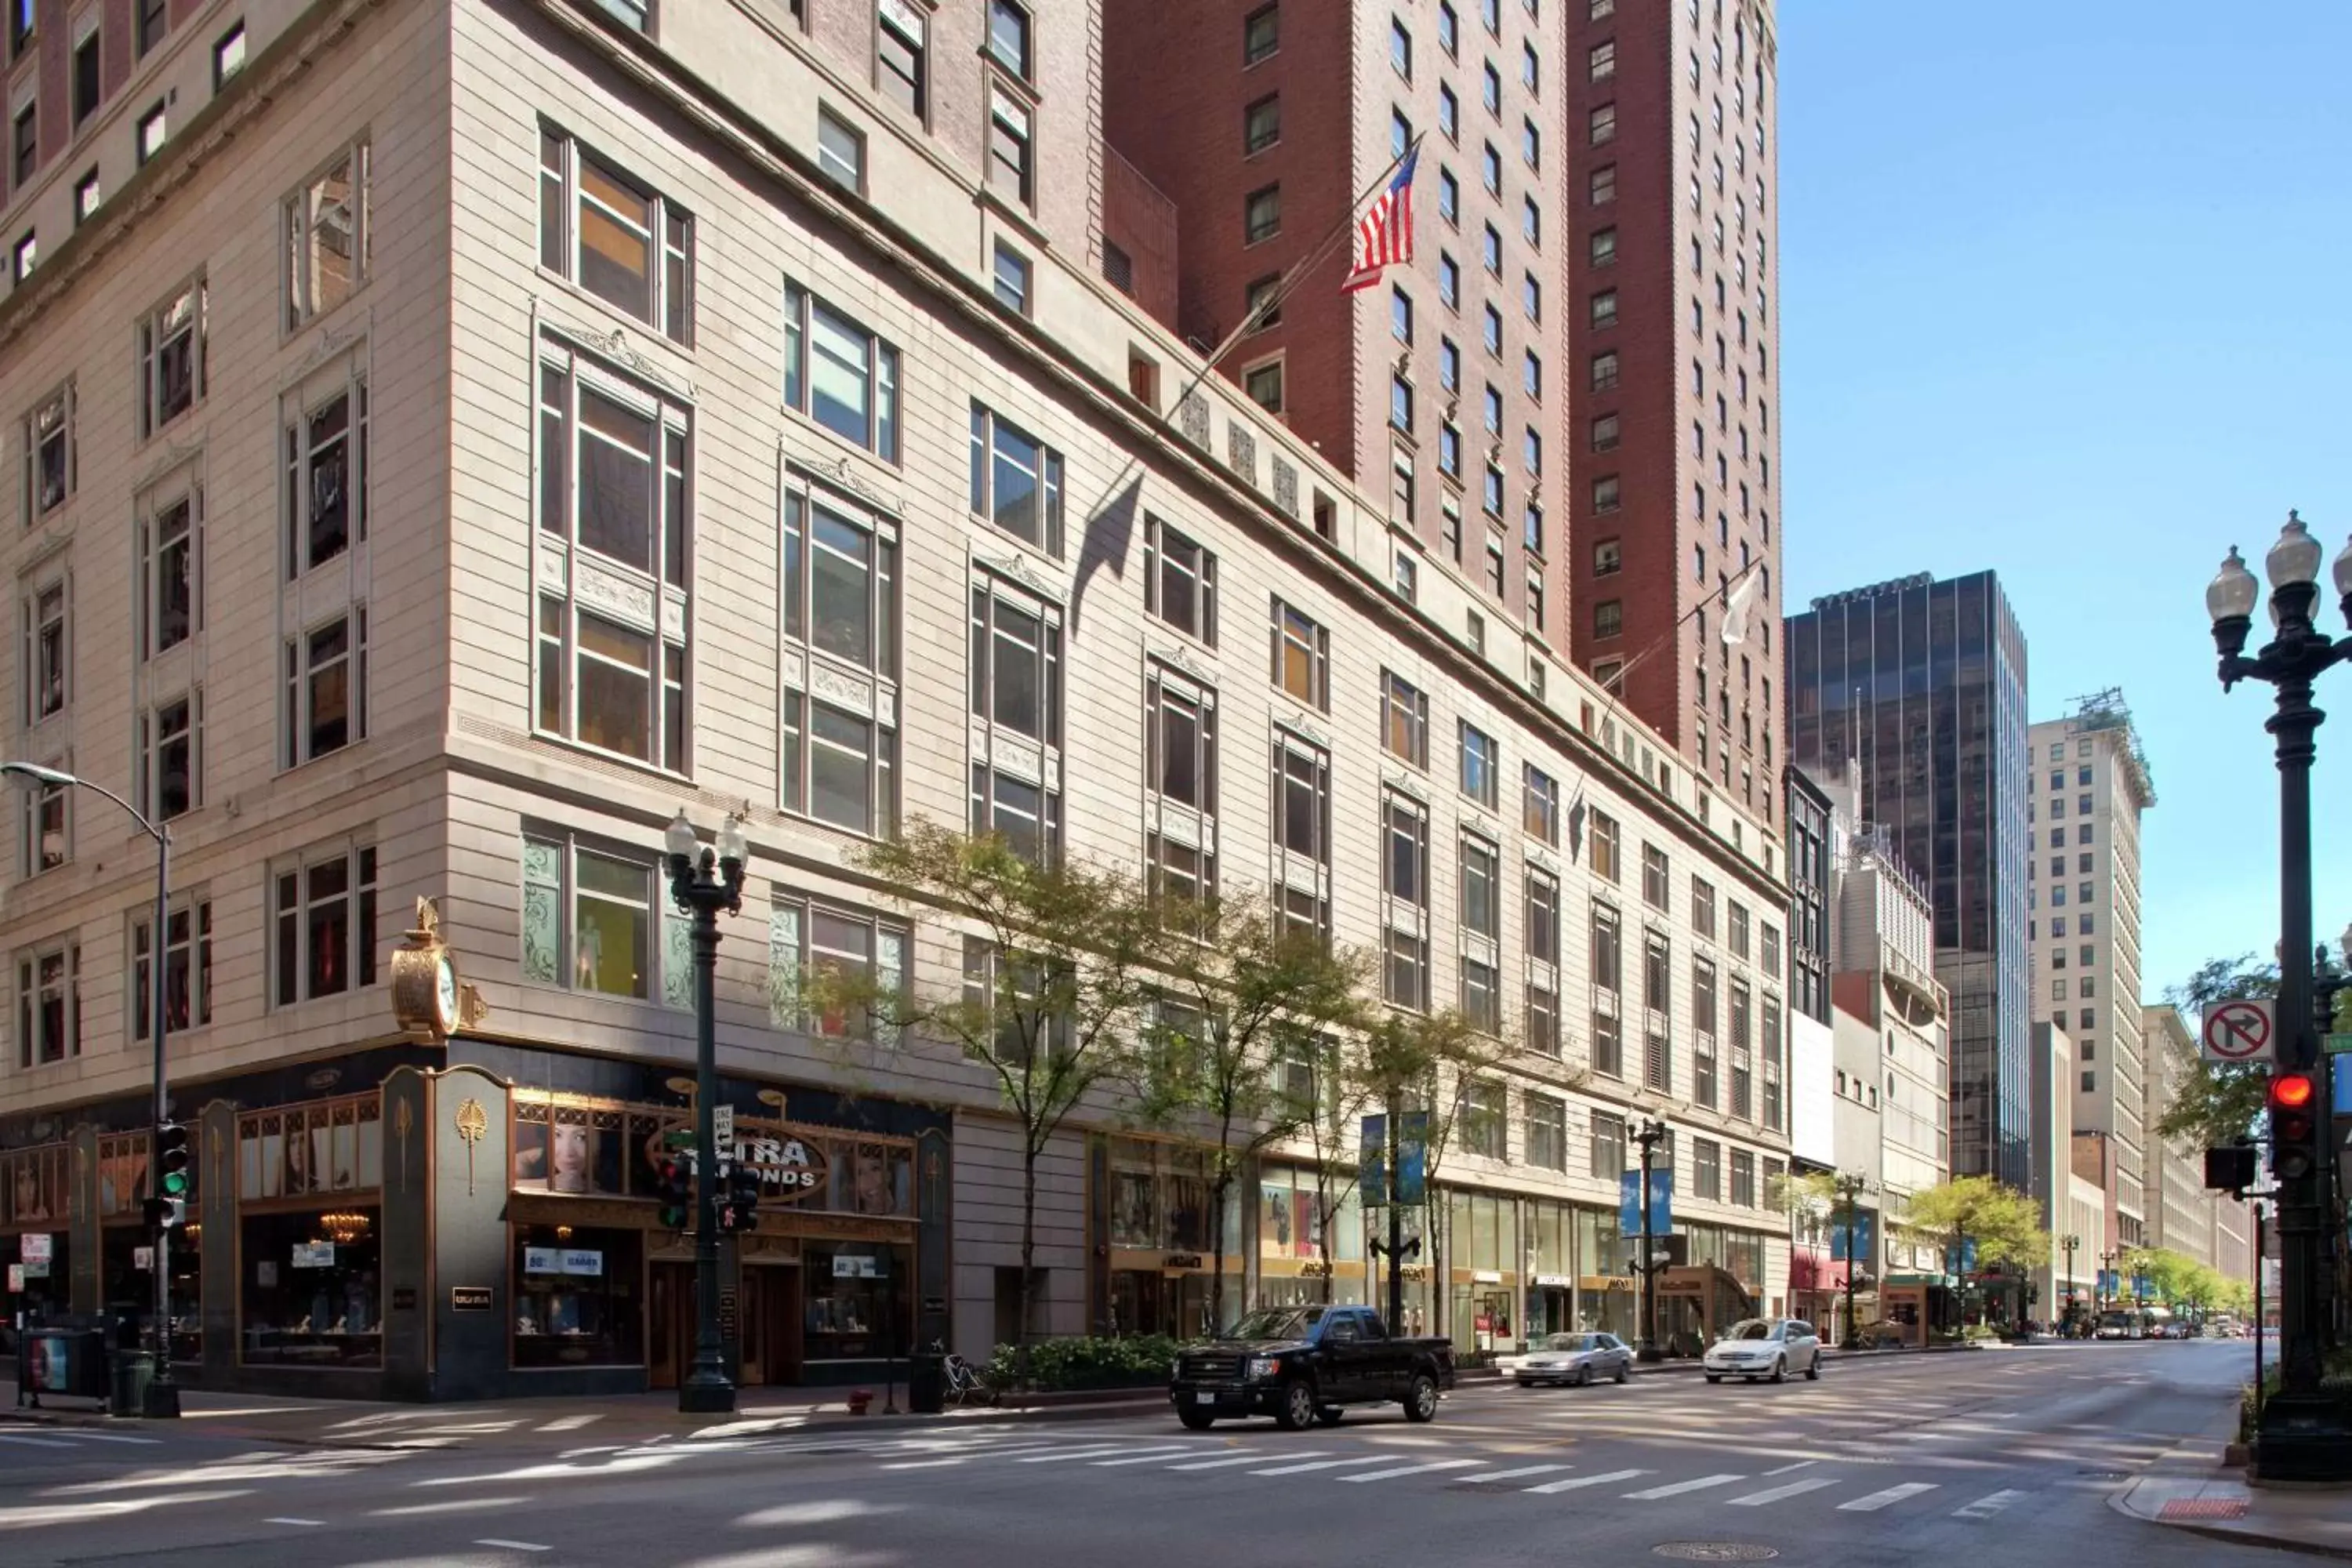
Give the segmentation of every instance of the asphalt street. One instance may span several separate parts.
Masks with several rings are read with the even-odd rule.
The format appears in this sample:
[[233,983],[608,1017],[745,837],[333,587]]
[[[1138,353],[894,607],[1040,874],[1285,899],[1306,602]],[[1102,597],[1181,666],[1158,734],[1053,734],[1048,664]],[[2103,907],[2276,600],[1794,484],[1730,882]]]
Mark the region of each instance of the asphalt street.
[[125,1432],[0,1426],[0,1561],[17,1568],[71,1563],[405,1568],[425,1564],[616,1563],[639,1568],[1297,1568],[1303,1564],[1635,1564],[1672,1555],[1841,1568],[1934,1558],[2040,1566],[2128,1560],[2137,1568],[2247,1568],[2279,1559],[2121,1517],[2106,1500],[2137,1476],[2184,1461],[2183,1441],[2223,1436],[2252,1357],[2247,1342],[2071,1344],[1832,1363],[1821,1383],[1712,1386],[1681,1374],[1570,1391],[1475,1384],[1448,1398],[1435,1425],[1413,1427],[1391,1410],[1351,1411],[1339,1427],[1286,1435],[1260,1421],[1187,1434],[1165,1413],[1108,1420],[601,1444],[543,1451],[285,1448],[183,1427]]

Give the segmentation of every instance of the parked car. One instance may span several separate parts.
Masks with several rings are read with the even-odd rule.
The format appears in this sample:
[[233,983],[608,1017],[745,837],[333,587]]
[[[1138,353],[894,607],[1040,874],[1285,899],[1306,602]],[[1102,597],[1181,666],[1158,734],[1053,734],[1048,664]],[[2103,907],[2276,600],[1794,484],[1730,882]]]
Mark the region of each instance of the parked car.
[[1821,1376],[1822,1343],[1811,1324],[1797,1319],[1752,1319],[1735,1323],[1716,1344],[1705,1351],[1702,1369],[1708,1384],[1718,1384],[1727,1376],[1742,1376],[1751,1383],[1763,1376],[1777,1384],[1795,1371],[1814,1381]]
[[1441,1392],[1454,1386],[1453,1343],[1443,1337],[1392,1337],[1376,1311],[1359,1306],[1305,1306],[1264,1310],[1244,1317],[1229,1334],[1183,1350],[1171,1367],[1170,1398],[1185,1427],[1202,1431],[1220,1419],[1271,1414],[1286,1431],[1337,1423],[1349,1405],[1402,1403],[1408,1421],[1433,1420]]
[[1633,1358],[1633,1351],[1614,1336],[1604,1332],[1561,1332],[1540,1337],[1519,1365],[1516,1379],[1522,1389],[1540,1384],[1585,1385],[1607,1376],[1621,1384],[1627,1382]]

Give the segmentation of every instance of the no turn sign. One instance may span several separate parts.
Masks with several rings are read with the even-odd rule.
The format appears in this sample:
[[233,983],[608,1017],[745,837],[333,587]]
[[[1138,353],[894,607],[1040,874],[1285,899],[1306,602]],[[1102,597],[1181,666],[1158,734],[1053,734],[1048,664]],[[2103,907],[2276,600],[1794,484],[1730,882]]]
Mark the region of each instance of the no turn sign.
[[2215,1005],[2203,1013],[2201,1030],[2202,1055],[2205,1060],[2224,1063],[2269,1062],[2275,1059],[2275,1037],[2273,1004],[2266,1000],[2232,1000]]

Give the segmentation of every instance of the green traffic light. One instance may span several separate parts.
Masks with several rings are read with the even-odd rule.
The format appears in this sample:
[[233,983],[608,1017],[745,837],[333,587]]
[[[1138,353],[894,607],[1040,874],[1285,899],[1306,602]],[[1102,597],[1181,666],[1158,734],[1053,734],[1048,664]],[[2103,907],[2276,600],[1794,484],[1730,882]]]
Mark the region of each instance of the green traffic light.
[[161,1178],[161,1190],[165,1196],[175,1198],[184,1197],[189,1192],[191,1184],[188,1174],[185,1171],[166,1171]]

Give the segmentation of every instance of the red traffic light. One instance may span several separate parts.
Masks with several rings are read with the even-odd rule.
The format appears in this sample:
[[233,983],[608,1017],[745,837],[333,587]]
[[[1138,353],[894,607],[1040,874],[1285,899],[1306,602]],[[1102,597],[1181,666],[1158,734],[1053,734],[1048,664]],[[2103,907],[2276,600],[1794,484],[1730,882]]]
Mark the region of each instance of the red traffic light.
[[2276,1076],[2271,1080],[2268,1096],[2270,1104],[2276,1108],[2287,1110],[2302,1110],[2310,1105],[2315,1093],[2314,1080],[2308,1076],[2297,1073]]

